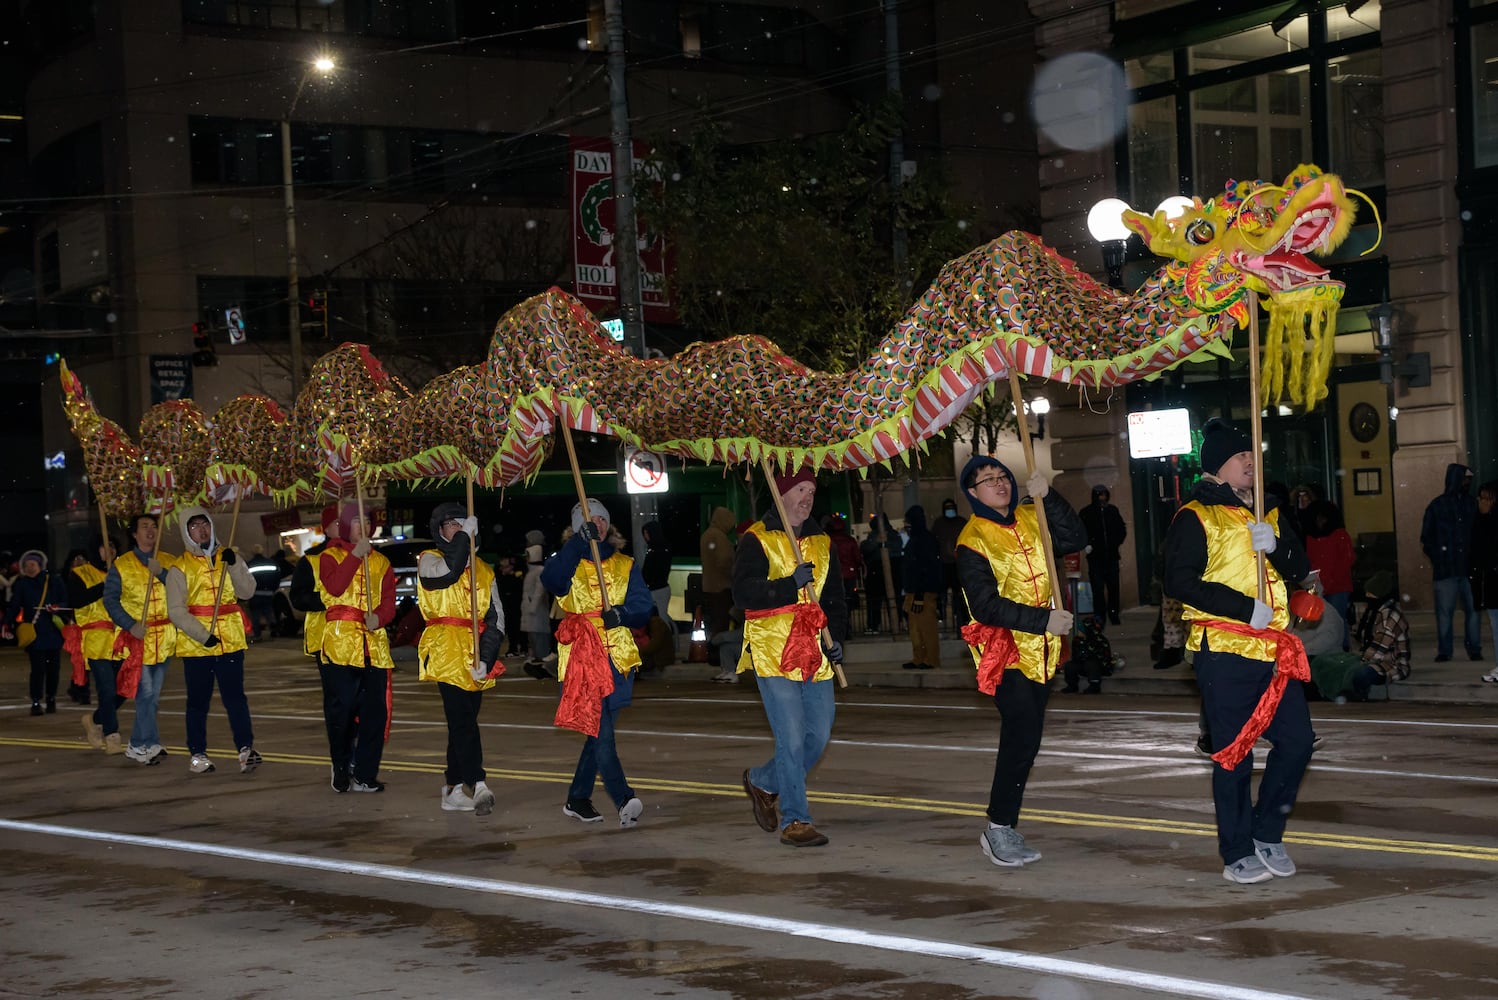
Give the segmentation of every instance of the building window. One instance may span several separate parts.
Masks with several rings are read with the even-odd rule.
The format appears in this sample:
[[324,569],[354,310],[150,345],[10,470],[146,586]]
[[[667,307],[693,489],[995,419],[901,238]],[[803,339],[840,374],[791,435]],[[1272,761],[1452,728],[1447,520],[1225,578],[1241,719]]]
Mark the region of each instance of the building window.
[[1498,165],[1498,21],[1491,21],[1471,28],[1472,73],[1471,87],[1473,107],[1473,164],[1479,168]]
[[1382,100],[1381,51],[1375,49],[1331,60],[1328,67],[1327,112],[1326,117],[1331,158],[1329,168],[1340,175],[1350,186],[1358,188],[1378,187],[1384,185],[1384,118]]
[[1198,186],[1217,184],[1229,179],[1278,179],[1310,157],[1310,122],[1306,113],[1308,74],[1277,72],[1193,91],[1191,105],[1194,168]]
[[1165,97],[1137,103],[1130,107],[1128,145],[1129,167],[1131,183],[1131,203],[1144,211],[1149,211],[1166,197],[1179,193],[1180,184],[1174,98]]

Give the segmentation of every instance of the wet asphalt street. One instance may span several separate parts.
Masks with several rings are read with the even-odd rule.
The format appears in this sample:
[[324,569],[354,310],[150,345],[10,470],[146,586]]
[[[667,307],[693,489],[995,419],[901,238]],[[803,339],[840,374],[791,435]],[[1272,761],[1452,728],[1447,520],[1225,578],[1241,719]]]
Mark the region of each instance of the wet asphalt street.
[[152,768],[90,750],[71,702],[49,717],[29,718],[23,655],[0,651],[0,997],[257,998],[407,997],[850,998],[1109,1000],[1145,997],[1491,998],[1498,995],[1498,724],[1483,707],[1403,704],[1312,705],[1325,746],[1315,757],[1286,839],[1301,874],[1252,887],[1225,883],[1215,849],[1207,762],[1193,754],[1197,706],[1187,698],[1052,696],[1044,748],[1030,783],[1021,829],[1045,858],[1019,871],[992,867],[977,848],[999,727],[996,711],[976,692],[853,688],[839,694],[833,746],[811,779],[813,817],[832,844],[812,850],[786,847],[754,825],[739,774],[771,753],[769,733],[752,683],[724,687],[695,679],[642,681],[620,723],[620,754],[645,811],[639,826],[622,830],[601,786],[594,797],[606,821],[586,826],[560,813],[581,736],[551,726],[556,687],[524,677],[516,660],[482,711],[489,782],[500,802],[488,818],[439,810],[446,737],[438,694],[402,662],[381,795],[335,794],[329,786],[317,674],[287,640],[252,649],[248,683],[262,768],[241,776],[218,702],[208,726],[216,774],[190,775],[183,743],[181,666],[174,666],[162,698],[161,727],[172,755]]

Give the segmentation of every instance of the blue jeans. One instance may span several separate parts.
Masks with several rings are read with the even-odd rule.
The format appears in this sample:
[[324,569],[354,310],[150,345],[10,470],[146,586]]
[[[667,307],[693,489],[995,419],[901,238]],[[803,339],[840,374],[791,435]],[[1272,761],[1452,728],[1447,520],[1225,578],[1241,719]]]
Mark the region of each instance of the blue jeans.
[[88,664],[95,684],[97,696],[97,705],[92,714],[93,721],[99,725],[104,736],[118,733],[118,709],[127,699],[117,694],[116,675],[121,662],[110,660],[89,659]]
[[1473,597],[1469,578],[1462,576],[1434,580],[1435,609],[1437,624],[1438,656],[1451,658],[1453,645],[1453,625],[1456,608],[1459,602],[1464,615],[1465,634],[1464,641],[1467,653],[1475,659],[1481,657],[1481,639],[1480,622],[1475,613]]
[[628,696],[632,689],[633,672],[628,677],[615,675],[615,693],[603,699],[597,737],[590,736],[585,739],[568,794],[568,802],[583,802],[591,799],[596,779],[601,778],[605,789],[617,808],[622,808],[634,795],[617,754],[615,742],[615,720],[618,711],[628,704]]
[[756,681],[775,740],[775,750],[770,760],[750,771],[750,780],[755,786],[779,797],[782,828],[793,822],[811,823],[806,787],[806,775],[819,761],[829,740],[835,712],[832,681],[801,681],[779,676],[758,676]]
[[155,664],[143,665],[141,669],[135,699],[135,713],[129,744],[141,750],[161,745],[157,721],[157,709],[161,690],[167,670],[167,661]]
[[244,689],[244,654],[243,650],[211,656],[182,657],[186,690],[186,732],[189,754],[205,754],[207,749],[207,722],[214,686],[217,681],[221,701],[228,717],[236,749],[252,748],[254,741],[249,705]]

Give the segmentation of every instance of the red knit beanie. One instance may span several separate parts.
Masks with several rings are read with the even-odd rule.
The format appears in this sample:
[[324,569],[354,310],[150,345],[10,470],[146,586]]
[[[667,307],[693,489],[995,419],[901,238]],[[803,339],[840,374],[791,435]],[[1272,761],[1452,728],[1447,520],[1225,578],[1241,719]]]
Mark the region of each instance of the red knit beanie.
[[328,504],[322,510],[320,523],[321,529],[325,534],[328,526],[336,522],[338,518],[338,509],[337,504]]
[[802,483],[810,483],[815,484],[815,474],[813,470],[804,467],[793,473],[783,473],[775,476],[775,483],[777,490],[782,496],[796,486]]

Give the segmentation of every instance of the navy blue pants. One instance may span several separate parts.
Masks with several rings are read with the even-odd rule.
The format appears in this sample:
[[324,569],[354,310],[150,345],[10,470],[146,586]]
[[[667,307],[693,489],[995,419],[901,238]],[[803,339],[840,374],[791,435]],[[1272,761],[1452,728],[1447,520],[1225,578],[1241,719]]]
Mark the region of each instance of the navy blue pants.
[[207,719],[214,687],[217,681],[220,698],[228,717],[236,751],[252,747],[254,740],[249,707],[244,688],[244,650],[210,656],[182,658],[186,691],[186,737],[190,754],[207,754]]
[[357,780],[369,785],[376,781],[383,753],[387,689],[390,682],[389,671],[375,667],[354,667],[325,662],[319,665],[324,698],[323,705],[332,766],[349,773]]
[[[1272,745],[1260,784],[1257,803],[1252,800],[1253,752],[1249,752],[1232,771],[1213,763],[1212,783],[1220,853],[1225,865],[1255,854],[1253,842],[1280,843],[1311,753],[1313,733],[1301,683],[1292,680],[1287,684],[1277,711],[1263,735]],[[1273,663],[1208,650],[1207,641],[1193,658],[1214,753],[1233,742],[1253,712],[1272,675]]]

